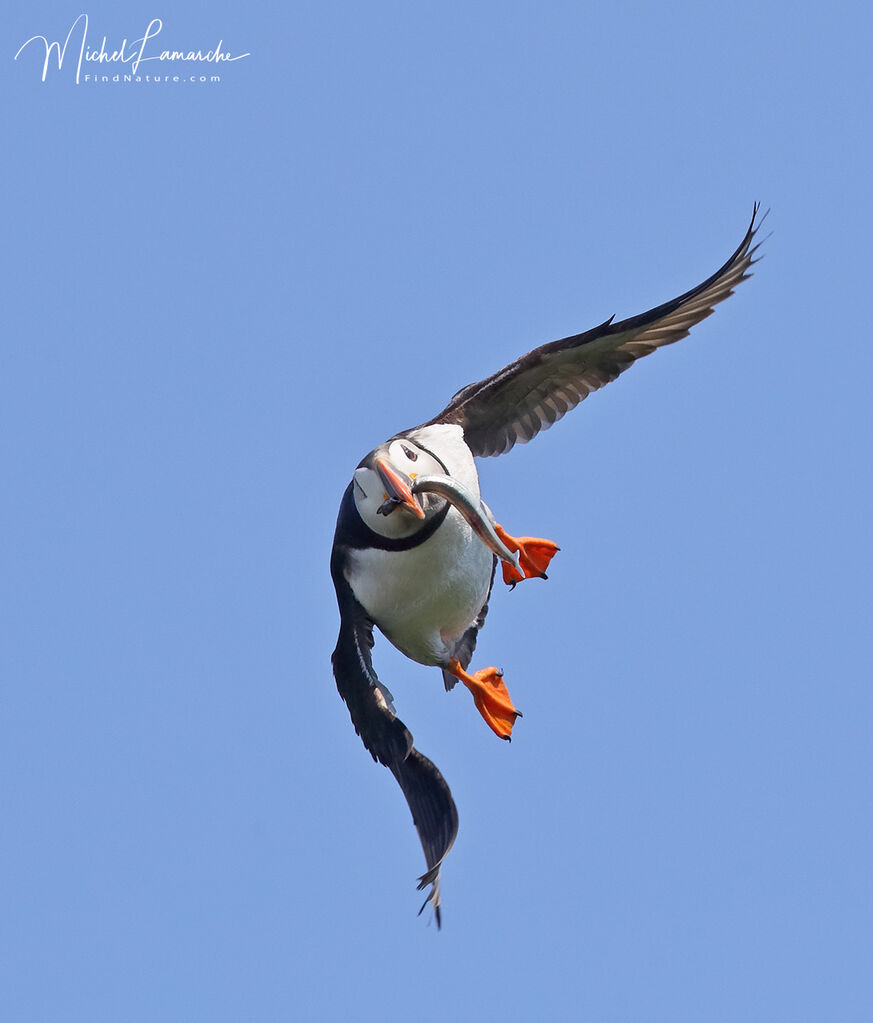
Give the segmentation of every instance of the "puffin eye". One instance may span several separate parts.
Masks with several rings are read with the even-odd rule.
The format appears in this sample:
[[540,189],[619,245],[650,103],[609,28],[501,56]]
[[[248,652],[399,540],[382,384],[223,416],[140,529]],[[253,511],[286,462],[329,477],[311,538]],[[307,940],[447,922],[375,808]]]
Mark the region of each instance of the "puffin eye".
[[402,449],[404,453],[410,461],[416,461],[418,456],[416,452],[415,452],[405,445],[402,445]]

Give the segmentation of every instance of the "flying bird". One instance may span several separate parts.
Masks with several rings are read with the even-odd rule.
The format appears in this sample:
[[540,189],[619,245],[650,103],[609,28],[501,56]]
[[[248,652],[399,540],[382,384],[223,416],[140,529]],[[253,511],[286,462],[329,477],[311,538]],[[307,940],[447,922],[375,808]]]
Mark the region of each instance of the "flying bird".
[[460,681],[472,694],[476,708],[496,736],[509,740],[519,714],[497,667],[468,671],[488,607],[498,561],[504,582],[512,586],[528,578],[543,577],[558,546],[542,538],[513,536],[504,530],[481,497],[474,458],[501,455],[553,425],[592,392],[615,379],[640,358],[683,338],[748,276],[758,244],[752,244],[762,219],[755,203],[751,222],[738,248],[717,272],[693,289],[642,314],[615,323],[614,316],[590,330],[540,346],[485,379],[460,389],[437,416],[386,441],[362,458],[341,500],[331,558],[331,571],[340,613],[340,631],[332,662],[336,685],[367,751],[394,774],[409,805],[428,865],[418,889],[430,888],[422,908],[430,902],[441,925],[440,869],[458,833],[458,814],[448,785],[435,765],[414,747],[411,733],[396,714],[391,693],[376,675],[371,654],[375,625],[398,650],[420,664],[439,667],[447,690]]

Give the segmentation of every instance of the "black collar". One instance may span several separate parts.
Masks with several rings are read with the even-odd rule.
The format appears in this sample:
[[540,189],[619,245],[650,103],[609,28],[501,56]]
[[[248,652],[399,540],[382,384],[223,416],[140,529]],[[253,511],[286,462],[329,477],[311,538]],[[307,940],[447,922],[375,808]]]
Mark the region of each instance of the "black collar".
[[389,551],[403,551],[412,549],[429,539],[441,525],[447,516],[450,506],[449,502],[445,502],[443,508],[435,515],[426,521],[418,531],[405,538],[388,538],[369,528],[361,517],[354,500],[352,482],[348,486],[343,496],[338,515],[334,544],[355,549],[365,549],[374,548]]

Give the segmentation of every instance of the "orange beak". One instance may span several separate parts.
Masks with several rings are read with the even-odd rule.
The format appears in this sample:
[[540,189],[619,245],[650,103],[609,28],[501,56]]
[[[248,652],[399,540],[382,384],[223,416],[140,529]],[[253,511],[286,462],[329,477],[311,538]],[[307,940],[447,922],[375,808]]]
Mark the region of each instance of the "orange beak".
[[375,460],[375,467],[382,481],[387,494],[387,499],[403,505],[414,515],[421,520],[425,519],[425,513],[411,489],[411,479],[400,471],[396,470],[386,458],[378,456]]

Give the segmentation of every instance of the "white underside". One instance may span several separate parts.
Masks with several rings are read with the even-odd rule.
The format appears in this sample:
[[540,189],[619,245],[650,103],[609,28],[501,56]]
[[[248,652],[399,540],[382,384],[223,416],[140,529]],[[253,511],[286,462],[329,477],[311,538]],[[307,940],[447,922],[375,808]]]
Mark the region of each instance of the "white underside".
[[[358,600],[389,641],[410,658],[422,664],[445,666],[452,655],[457,641],[477,618],[488,597],[494,557],[455,508],[450,508],[445,520],[428,540],[406,551],[393,552],[376,549],[350,551],[346,578]],[[468,489],[478,499],[480,495],[478,475],[472,454],[463,439],[462,429],[454,425],[436,425],[414,431],[408,436],[427,447],[441,458],[448,472]],[[371,528],[383,529],[385,520],[371,516]],[[391,519],[404,513],[399,509],[392,513]]]
[[426,665],[446,665],[457,641],[474,622],[487,599],[494,557],[458,512],[452,508],[435,534],[422,544],[407,551],[355,550],[350,553],[347,577],[357,599],[388,639],[411,659]]

